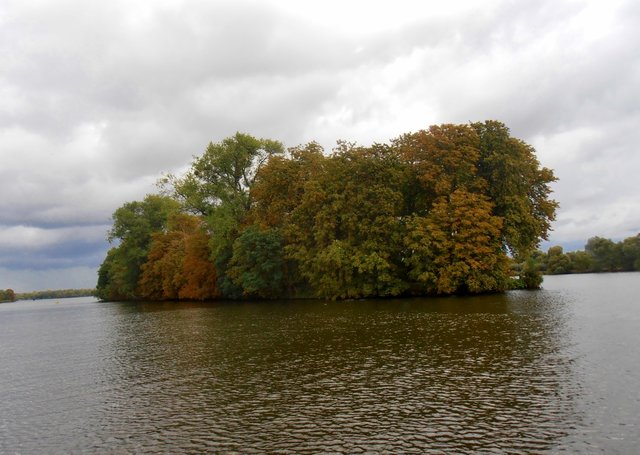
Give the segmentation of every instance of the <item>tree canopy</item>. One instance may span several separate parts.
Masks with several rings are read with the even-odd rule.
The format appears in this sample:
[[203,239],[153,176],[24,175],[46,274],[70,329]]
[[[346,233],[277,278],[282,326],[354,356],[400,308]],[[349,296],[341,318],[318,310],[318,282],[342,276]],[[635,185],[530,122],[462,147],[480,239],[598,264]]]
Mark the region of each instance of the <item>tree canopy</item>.
[[[328,154],[315,142],[285,150],[279,142],[239,133],[207,148],[183,176],[168,175],[163,181],[164,196],[148,196],[144,201],[127,203],[116,211],[109,239],[120,242],[107,255],[99,273],[98,296],[107,299],[179,299],[308,297],[345,298],[492,292],[505,290],[509,282],[509,255],[525,260],[547,236],[558,204],[550,198],[550,185],[555,179],[551,170],[541,167],[531,146],[511,136],[506,126],[497,121],[459,125],[440,125],[398,137],[389,143],[364,147],[342,141]],[[528,284],[538,282],[530,275]]]
[[13,289],[9,289],[1,290],[0,288],[0,302],[12,302],[16,300],[16,295]]
[[154,233],[165,231],[169,215],[180,210],[180,204],[175,200],[169,197],[156,195],[149,195],[142,201],[127,202],[113,213],[113,225],[107,238],[111,244],[117,241],[118,245],[110,249],[98,272],[97,294],[99,298],[110,300],[125,299],[135,299],[140,295],[139,282],[142,267],[148,260],[149,249]]

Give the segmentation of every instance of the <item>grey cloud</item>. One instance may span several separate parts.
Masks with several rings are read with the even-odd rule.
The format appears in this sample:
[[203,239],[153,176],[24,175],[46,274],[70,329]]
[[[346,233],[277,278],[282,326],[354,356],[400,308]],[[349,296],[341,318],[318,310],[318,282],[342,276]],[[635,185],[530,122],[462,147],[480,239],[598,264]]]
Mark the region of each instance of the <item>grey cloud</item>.
[[106,225],[65,227],[59,228],[44,228],[18,225],[9,227],[0,226],[0,267],[9,268],[16,270],[25,269],[39,270],[53,268],[61,268],[77,266],[89,266],[96,267],[101,261],[107,249],[105,238]]
[[13,62],[2,71],[4,83],[17,88],[26,110],[1,114],[4,122],[36,127],[50,135],[63,135],[80,122],[95,122],[138,114],[169,114],[184,103],[194,89],[215,84],[225,87],[241,81],[267,76],[293,77],[319,69],[339,68],[352,61],[353,56],[343,51],[344,45],[340,38],[316,35],[302,24],[288,23],[287,18],[255,3],[242,2],[224,3],[218,2],[209,6],[197,5],[177,11],[151,11],[148,18],[132,23],[126,8],[116,9],[102,6],[103,11],[94,11],[94,6],[81,5],[80,9],[92,14],[76,14],[77,4],[68,3],[67,8],[52,4],[47,9],[25,12],[17,17],[7,31],[2,53],[11,55]]
[[[446,88],[441,102],[443,112],[456,119],[477,118],[491,114],[498,118],[508,119],[512,129],[522,135],[529,137],[541,132],[568,129],[586,123],[606,121],[619,115],[621,111],[638,110],[629,100],[636,98],[629,93],[631,87],[637,87],[639,51],[635,43],[638,29],[631,21],[620,19],[616,27],[592,42],[587,30],[579,30],[584,36],[576,36],[578,30],[571,30],[573,17],[581,12],[582,4],[569,5],[546,2],[543,7],[523,8],[519,14],[512,15],[519,4],[509,4],[495,34],[501,38],[488,48],[484,42],[478,49],[477,55],[458,69],[469,76],[452,79],[456,82]],[[447,103],[455,94],[470,101],[466,103]],[[473,79],[480,72],[488,73],[490,77],[478,80]],[[485,53],[486,49],[494,50],[494,55]]]

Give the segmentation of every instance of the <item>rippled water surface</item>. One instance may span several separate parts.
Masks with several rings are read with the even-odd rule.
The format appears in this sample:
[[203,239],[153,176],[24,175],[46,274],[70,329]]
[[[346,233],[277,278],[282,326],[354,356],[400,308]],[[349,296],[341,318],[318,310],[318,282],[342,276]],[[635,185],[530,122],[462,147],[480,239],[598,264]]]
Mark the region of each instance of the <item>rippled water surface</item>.
[[636,453],[640,442],[640,273],[547,277],[544,290],[468,298],[330,302],[258,302],[199,304],[171,303],[99,303],[87,298],[0,304],[0,453],[199,453],[203,452],[274,453],[326,452],[513,453]]

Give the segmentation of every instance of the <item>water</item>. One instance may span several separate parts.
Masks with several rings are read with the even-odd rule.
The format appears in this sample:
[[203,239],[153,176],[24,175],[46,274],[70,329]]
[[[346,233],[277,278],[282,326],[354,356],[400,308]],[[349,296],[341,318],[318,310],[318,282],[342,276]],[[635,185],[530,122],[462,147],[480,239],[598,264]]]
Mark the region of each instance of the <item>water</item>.
[[248,453],[361,453],[394,452],[441,453],[636,453],[640,438],[640,301],[640,273],[546,277],[543,291],[517,291],[494,297],[331,302],[169,303],[99,303],[86,298],[0,304],[0,453],[177,453],[227,452]]

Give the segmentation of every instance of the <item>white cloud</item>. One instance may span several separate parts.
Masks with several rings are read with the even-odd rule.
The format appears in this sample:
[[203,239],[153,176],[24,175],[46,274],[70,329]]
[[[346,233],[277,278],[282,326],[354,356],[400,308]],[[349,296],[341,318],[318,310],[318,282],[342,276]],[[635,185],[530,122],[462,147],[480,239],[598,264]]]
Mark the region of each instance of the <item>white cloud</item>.
[[64,241],[68,242],[72,241],[89,243],[102,240],[105,236],[104,231],[106,225],[92,226],[79,226],[44,229],[46,228],[19,225],[11,226],[4,226],[0,225],[0,248],[20,250],[27,249],[37,249],[42,247],[54,245]]

